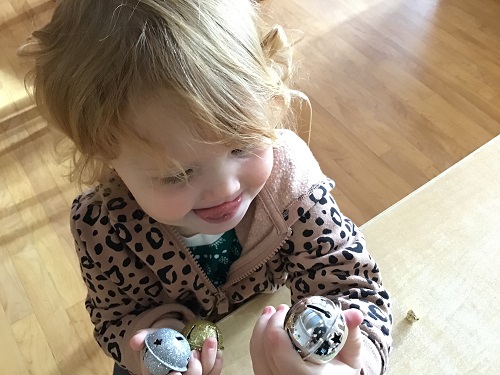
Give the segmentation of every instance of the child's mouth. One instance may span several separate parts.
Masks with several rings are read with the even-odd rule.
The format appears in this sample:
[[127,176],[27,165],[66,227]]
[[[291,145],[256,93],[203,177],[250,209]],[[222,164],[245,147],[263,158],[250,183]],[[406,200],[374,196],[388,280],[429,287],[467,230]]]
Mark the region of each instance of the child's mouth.
[[240,194],[237,198],[232,201],[223,203],[219,205],[212,207],[200,209],[193,209],[194,213],[204,220],[208,222],[217,224],[222,223],[228,221],[234,217],[238,210],[242,201],[242,195]]

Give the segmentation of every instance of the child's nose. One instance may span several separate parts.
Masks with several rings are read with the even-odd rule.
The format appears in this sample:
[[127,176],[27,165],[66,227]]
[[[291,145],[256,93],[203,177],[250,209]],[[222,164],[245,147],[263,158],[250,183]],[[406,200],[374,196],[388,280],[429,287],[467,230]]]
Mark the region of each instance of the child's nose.
[[222,173],[215,173],[209,176],[203,189],[202,199],[204,202],[216,204],[222,203],[235,198],[234,195],[238,193],[241,187],[239,179],[236,175],[228,172]]

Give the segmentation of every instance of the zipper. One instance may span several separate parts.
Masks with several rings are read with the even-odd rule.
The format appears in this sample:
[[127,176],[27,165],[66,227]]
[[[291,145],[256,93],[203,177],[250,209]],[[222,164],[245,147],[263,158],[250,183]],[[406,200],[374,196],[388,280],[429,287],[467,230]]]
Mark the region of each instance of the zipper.
[[[281,248],[291,235],[292,230],[291,227],[288,227],[286,235],[277,247],[261,261],[256,265],[246,272],[237,278],[227,282],[220,288],[221,291],[225,291],[231,286],[242,280],[247,277],[258,269],[270,260],[278,251]],[[306,200],[312,192],[319,186],[323,185],[323,183],[315,185],[309,189],[307,193],[300,196],[297,200],[298,202],[302,202]],[[328,184],[328,181],[324,182]]]
[[175,227],[169,226],[170,230],[173,232],[174,236],[178,242],[182,245],[183,249],[186,254],[186,256],[190,258],[191,262],[197,270],[199,274],[201,274],[205,284],[209,287],[210,290],[216,294],[218,294],[220,290],[213,284],[199,263],[194,257],[187,247],[185,242]]
[[182,237],[179,233],[174,227],[170,226],[170,228],[174,234],[177,241],[182,245],[184,249],[191,261],[195,266],[197,270],[202,276],[206,284],[210,286],[212,290],[219,294],[220,292],[224,292],[231,286],[235,284],[244,279],[257,270],[271,259],[279,250],[285,243],[288,239],[291,234],[291,228],[288,228],[287,235],[282,239],[277,247],[262,260],[260,261],[254,266],[249,270],[243,273],[243,274],[232,280],[228,281],[218,288],[213,284],[199,263],[194,257],[191,252],[186,245]]
[[231,286],[235,284],[244,279],[256,271],[273,257],[285,243],[288,239],[291,234],[291,228],[288,228],[287,234],[281,241],[277,247],[262,260],[260,261],[254,266],[249,270],[245,272],[241,275],[234,279],[226,282],[220,289],[221,291],[225,291]]
[[288,239],[291,234],[291,228],[289,227],[285,236],[280,242],[278,246],[263,259],[261,260],[255,265],[235,279],[228,281],[218,288],[212,283],[205,272],[189,250],[186,245],[182,237],[174,227],[168,226],[173,233],[176,240],[181,244],[190,260],[204,280],[204,281],[215,297],[216,302],[214,307],[218,314],[226,314],[229,310],[229,299],[225,293],[229,287],[235,284],[249,276],[266,263],[275,255]]

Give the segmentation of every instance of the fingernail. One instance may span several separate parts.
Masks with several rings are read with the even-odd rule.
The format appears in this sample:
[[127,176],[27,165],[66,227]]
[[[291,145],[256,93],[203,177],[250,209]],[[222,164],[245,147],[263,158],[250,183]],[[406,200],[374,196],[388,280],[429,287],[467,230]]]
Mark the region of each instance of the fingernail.
[[195,350],[193,350],[192,353],[192,357],[197,360],[201,359],[200,358],[200,354],[199,351]]
[[284,311],[285,309],[285,305],[281,304],[280,304],[277,309],[277,311]]
[[268,306],[266,306],[263,311],[262,314],[263,315],[268,314],[270,311],[270,307]]
[[217,347],[217,343],[216,339],[211,337],[211,341],[210,339],[208,342],[209,349],[213,349]]

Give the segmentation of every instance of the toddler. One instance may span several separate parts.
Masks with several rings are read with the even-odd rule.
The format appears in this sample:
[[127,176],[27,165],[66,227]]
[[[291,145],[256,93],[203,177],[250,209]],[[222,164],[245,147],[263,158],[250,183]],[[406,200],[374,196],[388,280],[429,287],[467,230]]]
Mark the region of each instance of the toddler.
[[[312,294],[338,299],[345,311],[350,330],[348,342],[335,362],[321,366],[302,362],[289,343],[266,332],[278,332],[287,307],[268,307],[257,321],[250,346],[256,375],[285,373],[282,366],[294,363],[295,374],[357,373],[380,374],[385,371],[391,339],[390,301],[374,259],[368,254],[361,231],[341,213],[330,192],[335,184],[323,174],[307,145],[291,130],[290,104],[296,94],[290,87],[290,47],[279,25],[267,30],[258,17],[259,5],[249,0],[61,0],[49,24],[34,33],[19,53],[36,59],[32,78],[34,97],[47,122],[71,141],[72,179],[94,186],[74,199],[71,212],[71,226],[83,278],[88,290],[85,305],[95,329],[94,335],[101,348],[116,361],[115,373],[145,374],[139,357],[147,331],[164,326],[178,330],[197,317],[215,322],[260,293],[271,293],[286,285],[291,291],[292,303]],[[217,342],[211,338],[191,358],[187,374],[220,374],[223,355],[217,351]]]

